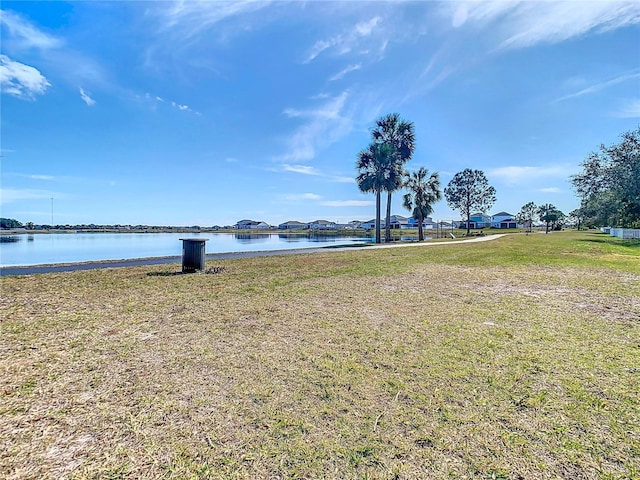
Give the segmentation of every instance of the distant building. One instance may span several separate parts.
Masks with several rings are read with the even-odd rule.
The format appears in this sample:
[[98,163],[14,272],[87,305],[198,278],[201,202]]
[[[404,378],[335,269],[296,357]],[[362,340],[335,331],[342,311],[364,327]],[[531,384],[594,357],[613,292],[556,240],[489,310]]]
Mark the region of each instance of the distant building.
[[288,221],[279,225],[278,224],[278,229],[282,230],[286,230],[303,229],[307,228],[307,224],[301,222],[295,221]]
[[240,229],[268,229],[271,227],[266,223],[261,221],[245,220],[241,220],[235,224],[233,228]]
[[[390,229],[404,229],[409,228],[409,218],[399,215],[390,215]],[[386,228],[386,218],[381,219],[381,227]]]
[[[472,229],[476,229],[489,228],[492,220],[490,216],[482,213],[475,213],[470,215],[468,228]],[[459,223],[459,228],[467,228],[467,222],[468,221],[464,220]]]
[[[433,221],[431,217],[424,217],[422,225],[424,229],[431,229],[436,228],[436,224]],[[408,219],[408,223],[407,228],[418,228],[418,220],[412,217]]]
[[306,227],[313,230],[332,230],[337,228],[337,226],[335,222],[328,221],[324,220],[317,220],[307,224]]
[[518,228],[517,222],[514,216],[506,212],[500,212],[492,216],[491,223],[491,227],[494,228],[506,229],[513,228]]
[[363,222],[361,222],[360,227],[360,228],[367,229],[371,229],[375,228],[375,219],[373,219],[371,220]]

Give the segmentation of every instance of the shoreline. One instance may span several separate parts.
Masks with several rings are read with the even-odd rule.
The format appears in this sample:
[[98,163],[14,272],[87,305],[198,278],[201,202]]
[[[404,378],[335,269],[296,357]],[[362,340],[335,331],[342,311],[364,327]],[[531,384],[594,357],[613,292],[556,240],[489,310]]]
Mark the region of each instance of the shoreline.
[[[175,263],[181,263],[182,256],[170,256],[112,260],[106,260],[72,263],[48,264],[0,267],[0,277],[79,271],[109,268],[119,268],[152,265],[159,265]],[[495,234],[459,240],[427,242],[411,242],[401,243],[342,246],[330,246],[275,250],[211,253],[205,255],[206,260],[260,257],[309,253],[317,253],[331,251],[347,251],[356,248],[374,249],[445,245],[481,242],[497,239],[508,234]]]

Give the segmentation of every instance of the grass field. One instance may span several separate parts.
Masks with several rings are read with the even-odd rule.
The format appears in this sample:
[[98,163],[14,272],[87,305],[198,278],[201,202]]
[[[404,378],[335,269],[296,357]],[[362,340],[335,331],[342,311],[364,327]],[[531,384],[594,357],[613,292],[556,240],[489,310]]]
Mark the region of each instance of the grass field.
[[640,242],[624,241],[596,233],[565,233],[514,235],[483,243],[354,251],[231,260],[208,264],[210,274],[181,275],[179,264],[0,278],[0,479],[68,478],[73,479],[165,478],[277,479],[281,478],[378,479],[474,478],[479,479],[640,479]]

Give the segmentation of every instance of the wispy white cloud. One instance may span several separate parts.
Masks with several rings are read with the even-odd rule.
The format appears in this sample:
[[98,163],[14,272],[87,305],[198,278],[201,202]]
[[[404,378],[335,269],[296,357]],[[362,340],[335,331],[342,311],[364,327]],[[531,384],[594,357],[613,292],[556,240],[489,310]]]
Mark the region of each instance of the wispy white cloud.
[[616,111],[612,113],[612,116],[620,118],[640,118],[640,99],[633,99],[628,101],[621,107]]
[[[364,38],[371,36],[376,28],[382,21],[382,17],[376,16],[369,20],[356,23],[354,27],[349,30],[322,40],[317,40],[309,50],[304,62],[305,63],[311,62],[326,50],[333,49],[340,55],[345,54],[354,50]],[[387,39],[383,39],[382,42],[386,48]],[[364,49],[364,52],[368,53],[368,50]]]
[[284,194],[279,196],[280,199],[287,202],[315,201],[322,199],[322,196],[314,193],[304,193],[302,194]]
[[316,109],[305,110],[285,109],[283,113],[290,118],[301,118],[306,121],[288,138],[288,152],[280,158],[285,162],[310,160],[314,158],[319,147],[330,145],[350,132],[352,127],[352,121],[344,112],[347,99],[349,95],[346,91],[335,97],[330,98]]
[[0,54],[0,86],[3,92],[19,98],[34,99],[36,95],[41,95],[45,93],[50,84],[46,77],[37,69],[31,66],[18,62],[14,61],[7,56]]
[[47,199],[52,197],[61,198],[66,195],[46,190],[32,189],[26,189],[4,188],[0,192],[0,204],[6,204],[18,201],[43,199]]
[[90,96],[83,88],[80,88],[80,95],[82,100],[89,106],[93,106],[96,102]]
[[337,183],[355,183],[355,179],[354,177],[340,176],[329,176],[330,180]]
[[25,175],[25,176],[31,179],[36,180],[53,181],[57,178],[51,175],[37,174],[33,174],[29,175]]
[[557,193],[561,192],[561,189],[556,187],[547,187],[543,188],[540,188],[539,191],[545,193]]
[[184,111],[192,111],[192,109],[188,106],[183,104],[179,104],[175,102],[172,101],[171,104],[173,107],[179,110]]
[[330,81],[334,81],[338,80],[342,78],[348,73],[361,69],[361,64],[354,64],[348,66],[339,72],[332,76],[329,80]]
[[44,50],[61,47],[64,42],[60,39],[52,35],[46,33],[39,29],[19,15],[9,10],[0,10],[0,24],[4,25],[14,41],[18,43],[18,47],[25,48],[36,48]]
[[495,179],[509,186],[531,183],[533,181],[538,181],[541,179],[548,179],[552,180],[565,179],[576,170],[577,166],[561,165],[555,166],[507,166],[490,169],[486,172],[490,180]]
[[640,70],[635,70],[633,71],[624,73],[608,80],[596,83],[581,89],[579,91],[560,97],[554,101],[558,102],[577,97],[598,92],[627,81],[640,78]]
[[554,44],[589,33],[601,33],[640,23],[640,6],[637,2],[617,1],[587,2],[577,1],[544,1],[540,2],[520,1],[497,1],[452,3],[446,5],[453,28],[487,29],[498,42],[497,50],[505,50],[530,47],[539,44]]
[[323,174],[315,168],[311,166],[301,165],[296,165],[282,164],[282,170],[284,171],[308,175],[319,176]]
[[471,0],[460,2],[441,2],[435,7],[445,21],[433,27],[443,36],[441,49],[428,60],[420,77],[421,81],[407,91],[405,101],[439,85],[452,76],[464,71],[488,56],[544,44],[554,44],[589,35],[595,35],[632,25],[640,25],[640,2],[620,1],[545,0],[536,2],[525,0],[504,0],[482,1]]
[[[20,14],[3,10],[0,16],[3,28],[3,50],[14,58],[18,58],[26,52],[33,63],[36,70],[45,69],[52,78],[56,78],[56,83],[67,83],[75,88],[82,84],[84,89],[89,85],[93,88],[124,94],[123,91],[100,64],[92,58],[69,47],[64,39],[49,34],[44,31]],[[49,86],[49,81],[40,73],[41,78],[34,75],[41,88]]]
[[228,157],[224,159],[225,162],[230,163],[234,163],[238,162],[238,159],[234,157]]
[[160,8],[155,13],[160,16],[164,29],[170,29],[177,32],[184,38],[191,38],[218,25],[224,21],[249,15],[260,11],[273,3],[269,1],[261,1],[245,0],[229,2],[215,2],[203,0],[199,1],[181,1],[159,2]]
[[326,201],[320,202],[320,206],[335,207],[360,207],[371,206],[375,204],[375,202],[366,200],[338,200],[334,201]]
[[287,140],[288,152],[280,158],[285,162],[310,160],[315,157],[317,149],[331,144],[348,134],[352,128],[352,123],[350,118],[344,114],[345,104],[349,95],[346,91],[335,97],[327,99],[325,103],[314,109],[300,110],[289,108],[282,113],[291,118],[301,118],[306,121],[295,130]]
[[140,96],[136,96],[137,99],[145,102],[150,105],[155,109],[157,105],[166,103],[175,109],[186,112],[192,113],[199,116],[202,114],[192,109],[189,105],[183,104],[170,100],[166,100],[160,96],[149,94],[151,93],[145,93],[144,97]]

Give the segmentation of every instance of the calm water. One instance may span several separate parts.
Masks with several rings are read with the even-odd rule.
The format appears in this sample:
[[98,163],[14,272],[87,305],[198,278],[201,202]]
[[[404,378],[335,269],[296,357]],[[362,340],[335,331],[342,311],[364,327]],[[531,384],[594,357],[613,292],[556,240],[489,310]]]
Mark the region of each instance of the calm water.
[[178,256],[182,254],[182,243],[179,238],[208,238],[206,245],[206,253],[272,250],[295,248],[306,248],[330,245],[345,245],[370,241],[367,237],[327,236],[310,237],[275,233],[271,234],[217,234],[213,233],[199,234],[177,233],[120,233],[116,234],[104,233],[84,233],[70,234],[6,235],[0,237],[0,266],[16,266],[108,260],[169,256]]

